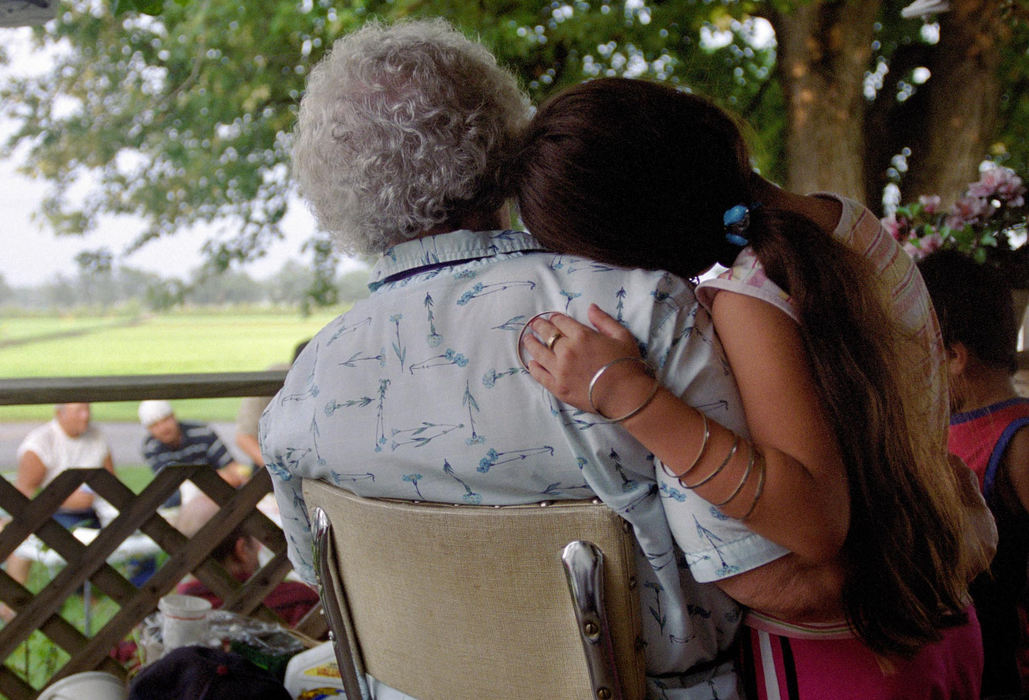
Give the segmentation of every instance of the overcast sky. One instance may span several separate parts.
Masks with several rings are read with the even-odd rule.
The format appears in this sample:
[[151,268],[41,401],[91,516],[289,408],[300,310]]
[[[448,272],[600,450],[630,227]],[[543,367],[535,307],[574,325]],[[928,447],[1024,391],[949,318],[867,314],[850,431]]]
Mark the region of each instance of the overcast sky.
[[[17,155],[12,159],[0,159],[0,273],[10,286],[36,285],[53,279],[59,271],[73,276],[76,270],[74,256],[82,250],[106,247],[115,253],[117,263],[160,273],[166,276],[184,277],[198,264],[200,248],[208,236],[205,230],[182,231],[172,237],[150,243],[130,256],[116,257],[143,228],[142,223],[127,216],[103,220],[95,232],[85,237],[71,236],[55,236],[33,213],[38,212],[47,188],[47,182],[19,175],[16,170],[20,163]],[[276,271],[290,257],[307,260],[308,256],[301,254],[300,247],[314,229],[313,219],[303,205],[297,202],[285,220],[286,240],[275,244],[265,257],[244,269],[254,277],[263,277]],[[11,65],[0,68],[0,76],[38,72],[47,68],[47,55],[30,51],[28,39],[31,29],[0,27],[0,40],[12,55]],[[0,120],[0,140],[12,131],[11,123]]]

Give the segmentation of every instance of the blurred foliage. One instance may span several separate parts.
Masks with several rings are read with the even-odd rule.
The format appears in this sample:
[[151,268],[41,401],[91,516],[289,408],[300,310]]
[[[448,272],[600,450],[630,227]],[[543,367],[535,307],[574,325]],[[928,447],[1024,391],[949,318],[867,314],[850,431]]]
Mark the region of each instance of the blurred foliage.
[[1029,173],[1029,4],[1022,0],[1008,0],[1010,24],[1013,37],[1003,45],[1001,64],[1003,90],[1000,107],[1000,129],[988,155],[994,160],[1020,173]]
[[[195,224],[214,224],[217,230],[204,249],[212,270],[217,271],[256,257],[282,234],[281,223],[289,203],[288,151],[296,107],[308,71],[338,36],[372,18],[445,16],[493,49],[501,61],[517,72],[534,101],[591,76],[614,75],[655,78],[702,92],[753,124],[757,165],[764,173],[781,180],[786,112],[776,72],[776,47],[768,20],[806,4],[805,0],[762,2],[743,0],[571,0],[554,2],[437,0],[253,0],[244,4],[203,0],[65,0],[55,20],[34,32],[37,46],[54,51],[54,68],[37,77],[10,79],[0,85],[3,113],[18,125],[0,155],[24,146],[24,170],[52,183],[42,213],[59,234],[88,234],[101,214],[132,214],[146,222],[130,250]],[[1027,152],[1029,39],[1024,16],[1012,17],[1015,38],[1006,46],[1004,106],[993,153],[1022,171]],[[883,72],[898,51],[930,45],[932,32],[919,20],[902,20],[899,11],[906,1],[862,0],[879,2],[881,18],[866,75],[866,95],[871,103],[882,84]],[[314,276],[307,297],[314,304],[334,303],[333,274],[336,260],[325,237],[314,237],[308,247]],[[906,75],[889,99],[903,99],[918,83]],[[84,196],[73,187],[87,171],[96,179]],[[182,299],[182,290],[165,289],[164,302]]]
[[[181,307],[190,308],[297,310],[304,316],[310,315],[318,306],[347,305],[368,295],[369,267],[349,265],[346,272],[336,275],[336,259],[325,241],[321,255],[327,253],[319,268],[290,258],[275,272],[265,278],[255,278],[243,270],[233,269],[216,272],[209,266],[200,266],[184,277],[167,277],[121,265],[99,268],[94,266],[95,254],[85,251],[78,256],[79,268],[74,275],[60,273],[47,282],[36,286],[11,287],[0,274],[0,314],[7,317],[38,312],[99,313],[139,313],[143,311],[163,312]],[[320,296],[315,297],[311,290],[316,290]]]

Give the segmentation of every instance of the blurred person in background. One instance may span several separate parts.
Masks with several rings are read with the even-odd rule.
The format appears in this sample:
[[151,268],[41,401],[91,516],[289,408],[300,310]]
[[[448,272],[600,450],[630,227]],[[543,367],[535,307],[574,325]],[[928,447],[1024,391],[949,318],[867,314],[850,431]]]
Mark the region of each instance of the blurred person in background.
[[[143,443],[143,452],[145,460],[155,474],[172,465],[190,465],[205,464],[216,470],[223,479],[235,487],[242,485],[248,479],[249,469],[235,461],[222,440],[209,425],[197,422],[178,421],[170,403],[162,400],[148,400],[140,403],[138,413],[141,423],[149,432]],[[195,486],[186,482],[180,490],[181,496],[174,496],[165,503],[166,508],[180,505],[198,492]]]
[[[147,429],[148,435],[144,438],[142,451],[147,464],[156,475],[167,466],[186,465],[207,465],[218,472],[221,477],[235,488],[246,482],[250,472],[248,468],[236,462],[219,436],[207,424],[177,420],[170,402],[162,400],[146,400],[139,403],[138,414],[141,424]],[[152,556],[130,562],[129,578],[136,587],[141,585],[156,571],[156,561]],[[177,492],[162,504],[167,508],[176,508],[202,494],[199,488],[189,481],[184,481]]]
[[[233,578],[241,582],[248,580],[259,568],[260,541],[246,533],[241,524],[225,537],[211,553],[211,557],[218,561]],[[316,590],[298,581],[281,581],[263,600],[264,605],[276,613],[288,626],[293,627],[320,601]],[[198,494],[181,508],[175,523],[177,529],[189,538],[194,537],[209,520],[219,512],[219,506],[212,499],[203,494]],[[181,594],[200,597],[209,601],[215,609],[221,607],[223,600],[199,579],[189,577],[178,585],[177,592]]]
[[[272,396],[243,397],[236,419],[236,432],[235,441],[236,445],[251,461],[254,467],[263,468],[265,464],[260,449],[258,437],[258,427],[260,418],[264,410],[273,398]],[[292,360],[297,358],[307,344],[306,340],[297,345],[294,350]],[[291,364],[282,363],[271,366],[269,370],[284,370],[289,368]]]
[[[91,424],[91,408],[88,402],[57,404],[54,418],[49,422],[32,430],[17,449],[17,472],[14,485],[25,497],[32,498],[66,469],[103,467],[114,474],[113,458],[108,442],[101,432]],[[94,506],[96,496],[88,486],[82,485],[67,498],[53,515],[54,519],[69,529],[79,526],[99,528],[101,524]],[[12,554],[7,561],[7,574],[23,585],[28,579],[31,561]],[[4,606],[0,608],[0,617],[11,619],[11,611]]]
[[1018,658],[1027,656],[1026,631],[1022,621],[1029,559],[1029,398],[1018,396],[1012,379],[1017,367],[1017,323],[1010,286],[997,270],[957,251],[944,249],[931,253],[917,264],[929,291],[939,319],[947,353],[951,408],[949,448],[974,471],[998,528],[997,552],[988,571],[973,580],[971,590],[981,625],[985,660],[982,697],[1013,697],[1029,688],[1019,671]]

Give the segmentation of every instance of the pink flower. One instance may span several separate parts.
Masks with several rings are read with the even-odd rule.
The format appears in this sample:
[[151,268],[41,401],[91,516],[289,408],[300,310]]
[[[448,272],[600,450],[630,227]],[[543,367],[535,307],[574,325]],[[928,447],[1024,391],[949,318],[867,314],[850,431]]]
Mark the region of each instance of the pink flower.
[[881,219],[881,222],[883,226],[896,241],[903,241],[906,237],[906,226],[901,223],[897,218],[895,213],[893,213],[888,216]]
[[942,235],[938,233],[934,233],[920,238],[919,243],[923,255],[927,255],[942,247],[944,239]]
[[975,197],[986,198],[996,197],[1010,206],[1019,207],[1023,205],[1026,191],[1022,180],[1012,169],[1000,166],[994,166],[983,171],[978,181],[969,185],[967,195]]
[[930,196],[923,196],[925,195],[919,197],[919,202],[922,206],[925,213],[928,214],[934,214],[939,210],[941,203],[941,197],[936,195]]
[[902,248],[913,260],[918,261],[942,246],[943,242],[943,237],[937,233],[933,233],[924,236],[920,238],[913,234],[905,241],[902,242]]
[[953,248],[975,256],[980,261],[990,256],[994,249],[1010,250],[1025,244],[1012,238],[1012,231],[1024,231],[1029,193],[1021,177],[1009,168],[992,165],[982,170],[978,181],[970,184],[964,195],[947,210],[941,209],[941,198],[937,196],[920,196],[917,203],[900,206],[892,216],[882,219],[882,225],[902,246],[907,253],[917,260],[942,247]]
[[918,261],[925,257],[925,253],[918,247],[912,243],[910,242],[902,244],[903,249],[913,260]]
[[978,223],[988,218],[995,210],[988,200],[977,196],[966,195],[954,203],[946,220],[946,226],[953,229],[958,230],[969,224]]

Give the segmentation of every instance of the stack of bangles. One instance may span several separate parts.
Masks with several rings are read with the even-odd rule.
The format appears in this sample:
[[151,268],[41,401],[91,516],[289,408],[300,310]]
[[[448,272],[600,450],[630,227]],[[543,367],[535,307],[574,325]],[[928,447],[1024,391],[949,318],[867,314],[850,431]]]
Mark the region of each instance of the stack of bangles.
[[[691,485],[683,479],[697,467],[704,455],[710,438],[710,428],[707,416],[703,412],[698,410],[703,422],[704,431],[701,445],[691,465],[678,475],[672,473],[662,461],[661,466],[667,475],[677,480],[684,488],[692,490],[708,483],[722,472],[737,452],[742,438],[734,433],[733,443],[727,455],[711,473]],[[741,479],[729,496],[720,502],[711,502],[714,506],[720,508],[727,505],[739,496],[757,464],[758,481],[750,504],[746,511],[739,519],[744,521],[752,514],[763,491],[766,477],[765,462],[753,444],[748,441],[742,441],[747,445],[749,452],[749,459]]]
[[[628,356],[613,360],[599,368],[593,376],[588,387],[588,399],[593,411],[610,423],[622,422],[640,413],[651,403],[660,387],[660,383],[653,368],[641,358]],[[616,418],[609,418],[598,409],[594,401],[594,391],[599,380],[609,368],[625,362],[638,362],[644,366],[646,374],[654,379],[653,386],[640,405],[623,415]],[[703,422],[703,436],[701,445],[692,463],[680,475],[673,474],[662,461],[661,466],[668,476],[678,481],[684,488],[692,490],[707,484],[721,473],[732,460],[739,448],[741,437],[735,434],[733,443],[727,455],[713,471],[695,483],[688,484],[683,479],[696,468],[705,454],[710,436],[710,425],[707,417],[703,412],[698,410]],[[758,481],[749,507],[739,519],[744,520],[752,514],[763,491],[766,477],[766,467],[765,462],[752,443],[744,441],[749,451],[749,459],[741,479],[729,496],[719,503],[711,502],[714,506],[720,508],[727,505],[741,494],[745,485],[756,468]]]

